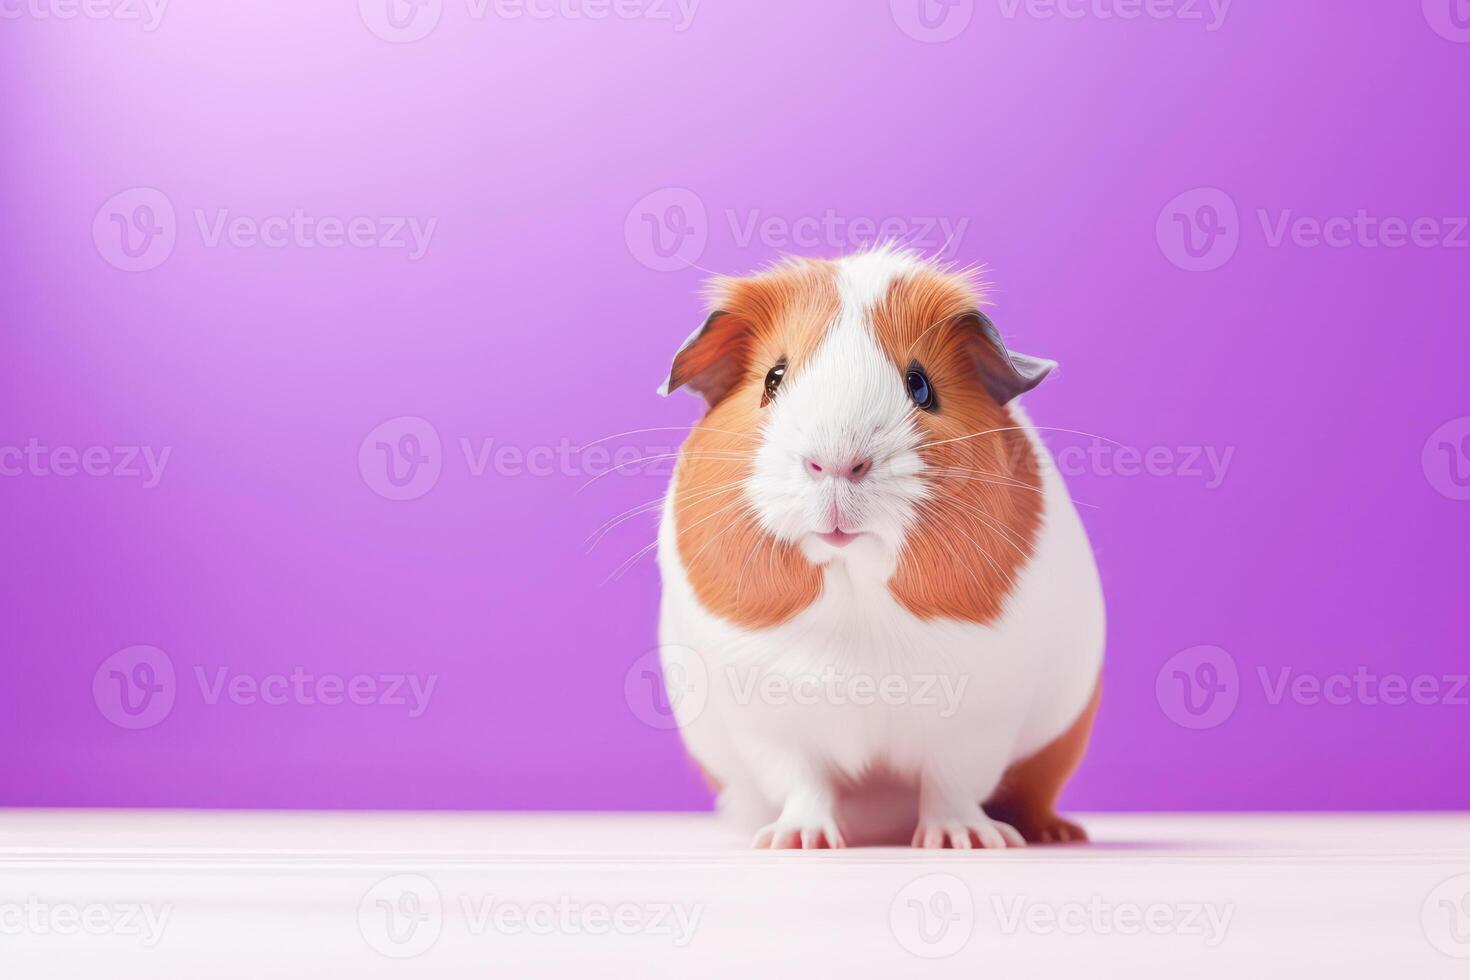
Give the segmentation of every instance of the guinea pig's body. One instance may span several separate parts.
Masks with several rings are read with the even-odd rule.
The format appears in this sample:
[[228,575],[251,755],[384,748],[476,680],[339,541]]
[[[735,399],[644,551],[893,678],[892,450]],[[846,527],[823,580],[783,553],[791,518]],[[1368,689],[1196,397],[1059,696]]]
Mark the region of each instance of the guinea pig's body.
[[922,846],[989,847],[1081,838],[1081,830],[1054,814],[1056,796],[1083,753],[1097,699],[1104,629],[1100,584],[1085,532],[1050,457],[1014,399],[1045,376],[1051,364],[1008,353],[982,314],[971,282],[903,251],[880,249],[832,262],[795,262],[755,277],[717,283],[716,311],[679,354],[667,387],[687,385],[705,395],[711,410],[685,443],[664,507],[658,547],[663,593],[660,635],[666,684],[687,747],[721,794],[722,807],[757,826],[756,846],[811,847],[905,839]]

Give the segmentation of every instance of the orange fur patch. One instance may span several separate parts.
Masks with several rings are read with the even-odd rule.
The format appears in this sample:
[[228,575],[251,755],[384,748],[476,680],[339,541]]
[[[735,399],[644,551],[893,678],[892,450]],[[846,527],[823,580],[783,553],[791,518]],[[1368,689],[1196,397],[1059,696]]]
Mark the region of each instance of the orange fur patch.
[[753,469],[761,399],[766,373],[783,355],[793,370],[812,355],[840,310],[832,263],[816,261],[790,262],[766,273],[745,279],[723,279],[715,281],[715,307],[726,312],[719,320],[721,357],[734,353],[742,369],[724,397],[714,405],[684,443],[676,471],[675,526],[679,554],[697,599],[710,611],[748,628],[765,628],[784,622],[813,602],[821,592],[821,571],[802,555],[795,544],[780,543],[760,527],[741,486]]
[[930,445],[920,448],[935,495],[921,505],[921,516],[908,536],[889,590],[904,607],[920,618],[946,617],[983,623],[996,620],[1021,568],[1029,561],[1041,518],[1042,501],[1037,460],[1027,437],[1009,410],[996,404],[976,378],[970,352],[974,332],[963,317],[976,306],[972,286],[964,279],[926,270],[896,280],[874,312],[873,325],[880,344],[900,373],[916,362],[926,371],[937,397],[938,412],[917,412],[917,423]]

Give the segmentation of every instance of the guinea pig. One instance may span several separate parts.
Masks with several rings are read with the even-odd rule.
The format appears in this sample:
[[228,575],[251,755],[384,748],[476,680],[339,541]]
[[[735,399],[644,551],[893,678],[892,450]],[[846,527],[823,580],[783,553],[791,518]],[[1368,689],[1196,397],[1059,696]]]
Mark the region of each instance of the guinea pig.
[[678,351],[662,392],[685,388],[703,397],[708,409],[683,443],[663,506],[657,549],[661,579],[660,648],[669,699],[687,749],[716,789],[723,809],[748,822],[758,848],[816,848],[887,842],[926,847],[991,848],[1086,839],[1083,830],[1054,811],[1058,795],[1083,755],[1098,702],[1105,625],[1100,581],[1088,539],[1056,467],[1016,399],[1050,374],[1055,363],[1009,351],[981,307],[980,289],[968,274],[897,247],[884,246],[832,261],[791,259],[746,278],[718,278],[711,283],[712,312]]

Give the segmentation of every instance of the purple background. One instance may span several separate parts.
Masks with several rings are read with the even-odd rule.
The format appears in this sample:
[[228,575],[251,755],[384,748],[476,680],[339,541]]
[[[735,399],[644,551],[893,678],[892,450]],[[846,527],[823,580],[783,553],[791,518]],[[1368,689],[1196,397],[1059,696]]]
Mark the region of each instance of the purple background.
[[[448,0],[436,29],[412,44],[375,37],[353,3],[173,1],[155,31],[122,21],[23,17],[0,24],[0,278],[0,445],[172,447],[161,482],[23,471],[0,478],[1,805],[690,808],[708,804],[673,732],[650,725],[626,674],[655,643],[658,582],[651,558],[600,584],[654,535],[653,514],[626,522],[589,553],[583,540],[606,519],[659,495],[663,472],[605,477],[579,456],[546,476],[470,472],[459,443],[555,447],[696,418],[694,399],[653,395],[669,356],[698,318],[703,270],[742,273],[787,250],[832,256],[858,244],[864,229],[822,233],[810,248],[742,234],[750,218],[893,217],[922,245],[924,217],[969,221],[946,255],[989,266],[997,322],[1020,349],[1059,358],[1063,369],[1028,402],[1038,423],[1100,434],[1139,451],[1168,446],[1168,474],[1123,476],[1098,463],[1071,479],[1097,550],[1111,610],[1105,700],[1089,761],[1068,794],[1072,807],[1110,809],[1465,808],[1465,705],[1270,702],[1257,670],[1446,676],[1466,671],[1469,510],[1445,466],[1470,467],[1470,442],[1440,461],[1430,433],[1470,413],[1469,248],[1273,245],[1256,212],[1439,219],[1468,214],[1470,48],[1430,3],[1236,2],[1215,31],[1201,20],[1048,17],[983,0],[955,39],[935,44],[905,32],[906,4],[703,0],[687,30],[657,19],[472,17],[463,0]],[[207,246],[194,209],[263,217],[301,208],[313,216],[438,219],[427,253],[412,262],[403,249]],[[437,674],[429,706],[206,703],[194,666],[245,673]],[[109,655],[138,643],[165,650],[179,674],[173,709],[150,728],[113,725],[93,697],[93,674]],[[386,500],[359,467],[359,447],[375,425],[404,415],[426,418],[443,441],[439,481],[417,500]],[[176,209],[176,247],[156,269],[121,272],[91,234],[103,202],[132,187],[158,188]],[[1201,729],[1175,723],[1166,661],[1203,643],[1227,650],[1238,671],[1233,709]],[[1215,271],[1186,271],[1168,233],[1175,213],[1199,216],[1197,188],[1219,188],[1238,209],[1237,251]],[[656,271],[641,216],[674,200],[660,189],[687,188],[698,205],[677,271]],[[1223,482],[1208,488],[1177,446],[1234,450]],[[606,445],[660,452],[677,431],[617,436]]]

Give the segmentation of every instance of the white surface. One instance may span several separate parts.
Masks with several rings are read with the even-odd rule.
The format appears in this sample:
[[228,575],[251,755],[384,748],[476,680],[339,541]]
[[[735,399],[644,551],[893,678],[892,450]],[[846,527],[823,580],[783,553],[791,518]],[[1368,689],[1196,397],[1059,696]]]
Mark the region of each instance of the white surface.
[[[966,853],[883,849],[796,853],[751,852],[705,815],[302,813],[0,810],[0,977],[309,977],[330,971],[345,977],[649,976],[686,977],[1185,977],[1298,976],[1435,978],[1470,976],[1470,817],[1463,815],[1099,815],[1084,819],[1098,841],[1091,846]],[[389,936],[385,908],[416,887],[424,895],[418,925]]]

